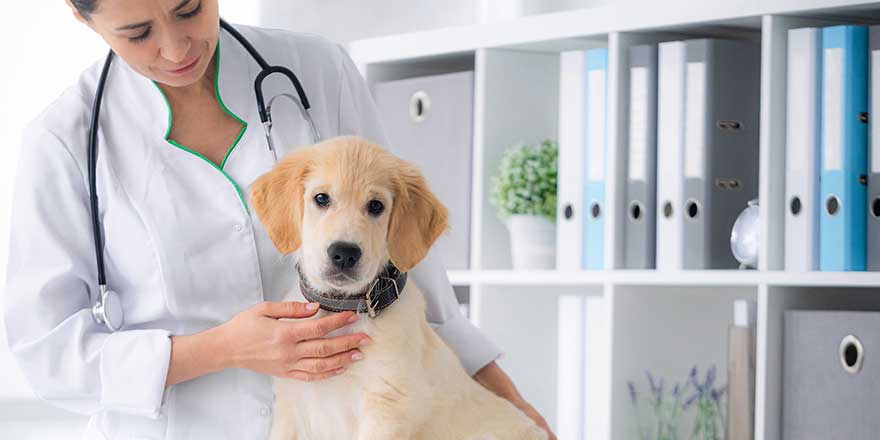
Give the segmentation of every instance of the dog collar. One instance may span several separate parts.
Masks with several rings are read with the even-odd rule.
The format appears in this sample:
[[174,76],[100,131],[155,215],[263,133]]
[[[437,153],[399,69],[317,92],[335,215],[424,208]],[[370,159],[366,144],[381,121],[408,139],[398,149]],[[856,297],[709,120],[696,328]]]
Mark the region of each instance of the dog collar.
[[363,292],[351,295],[336,291],[326,292],[320,292],[309,284],[298,263],[296,267],[299,274],[301,291],[304,297],[311,302],[317,302],[322,309],[333,312],[353,311],[357,313],[367,313],[370,318],[376,318],[382,310],[386,308],[398,299],[405,286],[407,278],[407,273],[401,273],[390,261],[383,270]]

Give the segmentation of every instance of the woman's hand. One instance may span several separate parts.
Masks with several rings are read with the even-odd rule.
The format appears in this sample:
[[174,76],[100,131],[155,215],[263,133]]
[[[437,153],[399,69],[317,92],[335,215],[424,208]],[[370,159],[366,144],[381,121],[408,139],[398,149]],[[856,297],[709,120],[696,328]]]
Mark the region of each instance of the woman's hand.
[[473,378],[479,383],[497,395],[509,401],[513,404],[530,418],[541,428],[547,432],[549,440],[557,440],[555,434],[550,430],[549,426],[542,416],[528,403],[524,400],[510,379],[497,363],[493,361],[486,365],[475,374]]
[[322,380],[344,372],[345,367],[363,356],[358,347],[370,343],[371,339],[364,332],[330,338],[323,337],[331,332],[357,321],[357,315],[352,312],[337,313],[317,319],[304,321],[280,321],[279,318],[305,318],[315,315],[318,303],[286,302],[262,302],[239,314],[218,328],[225,347],[226,368],[243,368],[278,377],[309,381]]

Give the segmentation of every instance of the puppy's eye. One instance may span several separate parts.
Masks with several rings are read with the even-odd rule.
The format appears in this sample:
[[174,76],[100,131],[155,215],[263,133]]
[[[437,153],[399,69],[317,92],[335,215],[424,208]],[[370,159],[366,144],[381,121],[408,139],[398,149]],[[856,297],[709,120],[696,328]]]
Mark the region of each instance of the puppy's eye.
[[316,195],[314,199],[318,206],[323,207],[324,207],[328,206],[330,202],[330,196],[324,193],[320,193]]
[[368,212],[373,215],[376,216],[380,215],[384,209],[384,205],[381,201],[375,200],[371,200],[368,205]]

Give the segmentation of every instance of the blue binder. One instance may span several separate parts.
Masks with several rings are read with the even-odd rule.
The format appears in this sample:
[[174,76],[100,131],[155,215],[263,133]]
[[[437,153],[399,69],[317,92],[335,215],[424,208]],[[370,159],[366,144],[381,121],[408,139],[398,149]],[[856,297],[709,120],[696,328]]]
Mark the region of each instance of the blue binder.
[[820,218],[820,269],[824,271],[866,270],[867,172],[867,134],[868,28],[863,26],[835,26],[822,29],[823,46],[821,140],[822,144],[821,159],[822,166],[820,187],[822,198],[822,212]]
[[607,138],[607,68],[608,52],[606,48],[586,50],[585,88],[585,162],[583,202],[583,269],[592,270],[600,270],[604,268],[604,223],[606,207],[605,202],[605,157]]

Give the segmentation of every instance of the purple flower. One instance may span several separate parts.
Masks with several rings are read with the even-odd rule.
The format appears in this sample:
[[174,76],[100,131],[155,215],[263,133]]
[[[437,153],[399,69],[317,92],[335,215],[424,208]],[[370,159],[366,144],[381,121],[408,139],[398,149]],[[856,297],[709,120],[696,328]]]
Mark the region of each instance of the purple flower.
[[673,396],[677,398],[679,396],[680,390],[680,384],[678,383],[676,383],[673,389],[673,393],[672,391]]
[[707,389],[711,389],[714,382],[716,378],[716,367],[714,364],[709,370],[707,373],[706,381],[705,386]]
[[627,381],[630,396],[632,403],[635,405],[637,401],[637,395],[635,387],[632,381]]
[[658,391],[658,387],[657,387],[653,377],[650,372],[646,370],[645,373],[648,379],[652,394],[656,395]]

